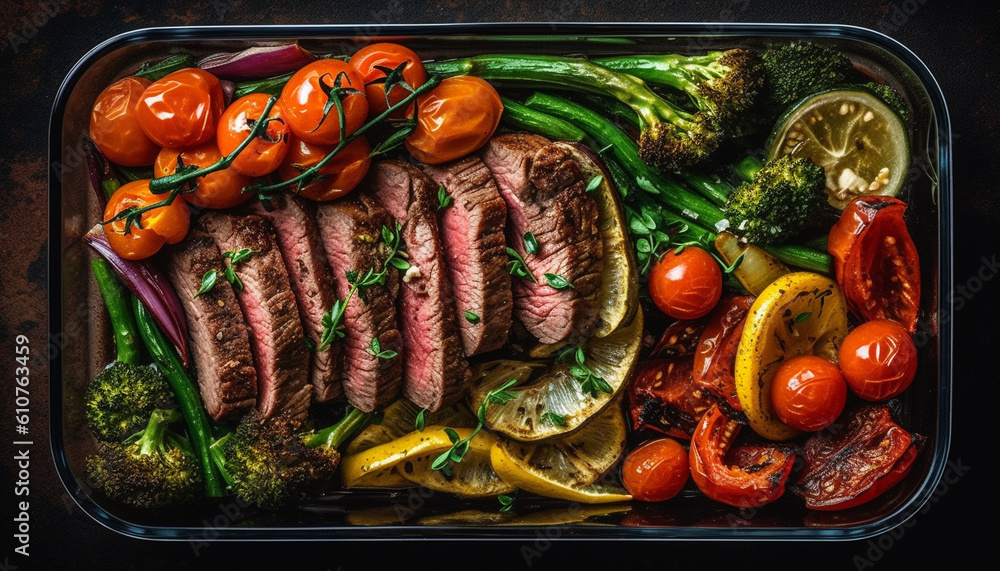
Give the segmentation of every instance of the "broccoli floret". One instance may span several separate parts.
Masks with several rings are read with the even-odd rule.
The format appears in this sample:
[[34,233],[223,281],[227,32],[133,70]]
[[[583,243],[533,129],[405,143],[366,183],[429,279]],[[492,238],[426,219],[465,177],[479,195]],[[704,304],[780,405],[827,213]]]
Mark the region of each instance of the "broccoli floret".
[[265,509],[277,509],[295,500],[322,492],[325,486],[331,482],[339,465],[340,455],[337,449],[349,436],[366,423],[371,415],[352,409],[340,422],[320,432],[303,432],[301,422],[282,415],[265,419],[255,410],[246,414],[233,432],[213,444],[214,457],[237,497]]
[[85,407],[87,423],[96,438],[103,441],[117,442],[141,430],[148,421],[152,412],[158,408],[167,409],[176,407],[174,394],[165,377],[154,367],[116,361],[96,375],[89,384],[85,397]]
[[781,110],[805,97],[818,92],[842,86],[850,82],[855,72],[851,60],[838,50],[827,46],[807,41],[798,41],[767,49],[762,56],[766,79],[766,88],[767,98],[772,106]]
[[868,91],[877,97],[905,121],[908,116],[908,107],[903,97],[891,85],[872,82],[868,82],[860,86],[860,87]]
[[150,415],[145,430],[119,442],[101,442],[98,449],[87,461],[88,476],[96,488],[103,491],[109,498],[140,508],[155,508],[191,501],[200,494],[202,482],[200,466],[190,452],[190,445],[185,438],[168,430],[170,424],[181,420],[181,414],[174,409],[157,409]]
[[827,204],[824,169],[807,158],[784,155],[763,165],[750,181],[744,182],[729,195],[724,209],[731,231],[760,246],[784,243],[803,232],[820,217]]

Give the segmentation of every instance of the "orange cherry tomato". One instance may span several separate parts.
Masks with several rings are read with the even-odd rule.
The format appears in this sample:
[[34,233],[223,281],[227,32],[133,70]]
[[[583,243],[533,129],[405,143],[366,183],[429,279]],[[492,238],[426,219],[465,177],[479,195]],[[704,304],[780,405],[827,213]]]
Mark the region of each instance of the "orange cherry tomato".
[[805,355],[789,359],[779,367],[773,379],[771,391],[771,400],[776,414],[781,421],[798,430],[805,431],[818,431],[830,425],[840,416],[846,403],[848,389],[843,375],[836,365],[819,356]]
[[648,502],[659,502],[673,498],[682,490],[690,475],[688,451],[678,442],[670,438],[661,438],[644,443],[631,452],[625,459],[622,466],[622,479],[625,487],[635,500]]
[[[282,91],[280,99],[289,127],[297,137],[310,143],[321,145],[333,145],[340,141],[342,136],[352,133],[362,126],[367,118],[369,106],[365,93],[364,81],[360,73],[347,62],[334,59],[320,59],[304,66],[289,79]],[[344,115],[345,133],[341,133],[337,108],[330,97],[338,97],[336,85],[340,88],[339,96]]]
[[[196,187],[194,193],[180,194],[187,202],[200,208],[219,209],[230,208],[241,204],[253,196],[253,193],[243,193],[242,189],[252,183],[252,178],[237,171],[232,166],[207,174],[195,180]],[[200,145],[184,149],[174,149],[164,148],[157,157],[154,167],[154,177],[166,176],[176,172],[179,157],[184,165],[193,165],[203,168],[213,165],[224,157],[214,139]]]
[[[266,175],[276,170],[284,159],[288,152],[290,130],[285,121],[280,102],[276,102],[269,112],[267,126],[260,131],[258,136],[235,158],[231,165],[234,170],[252,177]],[[261,93],[255,93],[240,98],[228,106],[219,120],[216,137],[219,150],[223,156],[227,156],[236,150],[239,145],[243,143],[253,128],[255,122],[259,121],[269,99],[268,95]]]
[[171,73],[153,83],[145,90],[136,107],[136,115],[141,127],[148,137],[161,146],[171,148],[189,147],[203,143],[214,137],[218,120],[224,111],[225,103],[221,82],[213,74],[198,68],[186,68]]
[[[153,255],[166,243],[173,244],[182,240],[187,233],[190,223],[190,215],[187,203],[176,197],[170,205],[160,206],[143,213],[138,225],[132,224],[126,234],[126,220],[120,220],[106,224],[104,231],[113,250],[123,258],[134,260],[147,258]],[[130,182],[120,187],[110,198],[104,212],[104,221],[109,221],[125,210],[133,207],[141,209],[163,201],[170,195],[166,193],[154,196],[150,191],[148,178]]]
[[[340,151],[318,171],[323,178],[306,184],[299,192],[300,196],[318,201],[330,201],[345,195],[355,189],[365,177],[371,164],[370,154],[371,150],[370,144],[364,136],[359,136]],[[334,147],[314,145],[293,137],[289,152],[278,171],[282,180],[290,180],[319,162],[332,151]],[[290,188],[294,190],[298,187],[294,182]]]
[[470,154],[485,144],[497,129],[503,110],[503,102],[495,89],[488,81],[472,76],[457,76],[444,79],[434,88],[417,98],[417,126],[413,133],[406,139],[405,144],[410,153],[418,160],[427,164],[441,164]]
[[721,296],[723,283],[721,269],[713,257],[703,249],[689,246],[682,249],[680,253],[673,251],[667,252],[651,269],[649,273],[648,289],[653,302],[664,314],[677,319],[695,319],[706,315],[715,307]]
[[[426,82],[428,75],[419,56],[409,48],[395,43],[382,42],[369,45],[361,48],[350,58],[349,63],[359,71],[365,83],[365,90],[369,105],[369,117],[373,118],[386,111],[390,105],[394,105],[407,96],[410,92]],[[405,62],[400,79],[407,84],[395,83],[391,87],[387,98],[385,90],[385,81],[388,74],[404,63]],[[407,111],[400,109],[390,115],[394,118],[403,118]],[[411,104],[407,109],[413,109]]]
[[90,118],[90,136],[101,152],[110,162],[123,166],[149,166],[154,160],[161,147],[152,141],[141,128],[136,115],[136,105],[151,82],[142,78],[129,76],[112,83],[99,94],[93,106]]
[[880,401],[899,395],[909,387],[915,377],[917,368],[917,349],[906,327],[897,322],[886,319],[878,319],[861,324],[846,336],[838,351],[840,367],[850,389],[861,398],[870,401]]

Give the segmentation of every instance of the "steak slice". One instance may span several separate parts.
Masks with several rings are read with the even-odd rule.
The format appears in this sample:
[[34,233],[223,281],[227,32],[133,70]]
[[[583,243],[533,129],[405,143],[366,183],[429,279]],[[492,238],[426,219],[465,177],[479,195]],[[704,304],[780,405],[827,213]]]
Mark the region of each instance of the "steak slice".
[[[254,204],[254,212],[270,220],[275,228],[278,247],[289,275],[291,288],[296,298],[300,318],[306,337],[311,340],[313,346],[318,346],[324,327],[322,323],[324,313],[332,307],[337,298],[333,285],[333,277],[315,218],[316,203],[287,193],[279,193],[271,199],[271,211],[266,210],[258,200]],[[313,400],[317,402],[329,402],[342,396],[343,390],[340,382],[339,359],[340,346],[336,342],[321,350],[311,351],[310,379],[313,386]]]
[[384,160],[373,165],[363,184],[366,191],[372,192],[401,226],[401,233],[410,266],[402,278],[397,303],[403,346],[403,392],[410,401],[432,412],[454,403],[462,396],[471,377],[471,371],[466,360],[455,314],[455,307],[439,233],[436,211],[438,185],[420,169],[408,163],[395,160]]
[[[537,283],[525,278],[514,277],[512,285],[515,317],[542,343],[554,343],[572,338],[591,336],[599,317],[599,295],[603,250],[598,224],[598,206],[587,193],[579,165],[567,150],[538,135],[517,133],[497,135],[481,150],[481,158],[493,175],[501,195],[507,204],[506,243],[520,254]],[[573,286],[558,290],[547,284],[546,273],[559,275]],[[529,231],[534,235],[538,248],[535,254],[527,253],[524,237]]]
[[[462,159],[443,165],[426,165],[422,168],[438,185],[443,186],[452,200],[451,205],[440,212],[440,230],[442,245],[457,310],[457,318],[466,355],[471,356],[499,349],[507,342],[512,318],[511,278],[508,270],[505,231],[507,212],[506,205],[497,188],[492,175],[484,163],[473,154]],[[466,312],[474,313],[479,320],[467,318]]]
[[[369,412],[382,409],[399,396],[402,382],[402,344],[394,305],[395,271],[390,271],[385,285],[376,283],[356,292],[345,306],[342,324],[346,336],[340,340],[342,360],[341,374],[343,389],[348,401],[359,410]],[[394,227],[391,215],[373,198],[355,192],[355,195],[318,205],[316,217],[330,265],[333,270],[334,288],[338,299],[346,300],[351,289],[346,273],[353,272],[363,276],[369,269],[380,271],[389,253],[388,247],[382,240],[382,227]],[[372,340],[377,338],[381,351],[396,351],[397,357],[387,359],[376,356],[371,349]]]
[[197,296],[204,275],[211,270],[221,268],[223,261],[217,245],[200,224],[194,223],[184,241],[165,249],[165,268],[185,311],[193,363],[201,396],[208,414],[218,423],[238,419],[255,406],[257,394],[257,378],[246,324],[232,287],[226,280],[219,280],[211,290]]
[[258,390],[257,409],[265,419],[282,413],[293,419],[304,419],[311,402],[312,387],[309,381],[310,358],[295,297],[290,286],[289,276],[277,246],[274,228],[267,219],[255,214],[214,211],[203,214],[201,220],[223,253],[249,249],[253,252],[247,259],[233,268],[242,285],[234,288],[249,330],[251,346],[258,375]]

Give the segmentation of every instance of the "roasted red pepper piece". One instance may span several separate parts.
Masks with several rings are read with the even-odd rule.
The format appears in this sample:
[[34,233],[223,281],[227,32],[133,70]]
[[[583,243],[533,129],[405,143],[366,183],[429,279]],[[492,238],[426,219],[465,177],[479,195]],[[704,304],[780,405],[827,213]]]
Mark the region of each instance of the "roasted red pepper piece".
[[903,217],[906,207],[904,202],[892,197],[873,195],[858,197],[847,206],[829,234],[828,249],[832,257],[835,276],[842,288],[849,306],[856,315],[865,320],[892,319],[902,324],[912,333],[916,331],[921,291],[918,254]]
[[807,508],[815,510],[840,510],[860,505],[877,497],[903,479],[911,468],[925,440],[923,436],[910,433],[893,421],[888,404],[860,406],[846,416],[839,430],[833,430],[836,424],[807,440],[804,445],[802,455],[804,462],[802,471],[791,488],[793,492],[804,499]]
[[650,429],[681,439],[689,439],[704,411],[714,404],[714,400],[693,385],[692,365],[693,361],[691,355],[674,359],[660,359],[649,361],[641,365],[628,387],[629,406],[635,430]]
[[775,500],[781,496],[792,468],[795,455],[788,447],[763,445],[732,447],[741,427],[740,423],[727,417],[718,405],[713,405],[702,417],[693,435],[689,450],[692,479],[705,495],[717,501],[740,508],[760,507]]
[[746,316],[755,298],[751,296],[735,296],[722,299],[713,311],[696,347],[693,370],[695,386],[707,391],[716,396],[730,416],[741,411],[741,407],[737,396],[734,375],[736,353]]

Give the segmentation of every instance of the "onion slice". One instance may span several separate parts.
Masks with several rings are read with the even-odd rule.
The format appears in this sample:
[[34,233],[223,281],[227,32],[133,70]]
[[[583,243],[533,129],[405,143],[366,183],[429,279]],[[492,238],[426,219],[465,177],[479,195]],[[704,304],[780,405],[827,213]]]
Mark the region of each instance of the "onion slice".
[[212,73],[221,79],[226,79],[234,81],[265,78],[295,71],[317,58],[296,43],[281,45],[252,47],[237,53],[218,53],[210,55],[198,61],[196,66]]
[[184,366],[188,366],[189,358],[186,318],[178,296],[163,271],[151,260],[129,260],[121,257],[113,251],[105,235],[101,224],[97,224],[83,237],[83,241],[109,262],[115,272],[126,286],[149,311],[165,335],[176,348]]

